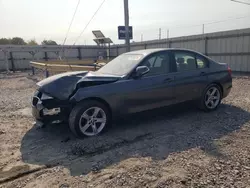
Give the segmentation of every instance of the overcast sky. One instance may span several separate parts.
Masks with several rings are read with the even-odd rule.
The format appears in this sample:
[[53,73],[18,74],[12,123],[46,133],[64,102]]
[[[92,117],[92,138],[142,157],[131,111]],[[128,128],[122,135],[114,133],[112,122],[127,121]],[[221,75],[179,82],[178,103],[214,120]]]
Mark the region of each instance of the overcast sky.
[[[250,28],[250,6],[245,5],[233,2],[229,0],[129,0],[130,24],[133,28],[134,36],[134,41],[140,41],[143,33],[143,40],[154,39],[158,38],[159,28],[162,28],[162,38],[167,37],[167,29],[170,28],[170,37],[194,34],[200,34],[202,31],[202,24],[223,20],[229,20],[224,22],[207,25],[205,27],[205,32],[210,32],[234,29],[246,28]],[[39,42],[44,39],[55,39],[58,43],[62,43],[71,19],[73,15],[78,0],[0,0],[0,38],[5,37],[12,37],[17,36],[22,37],[26,40],[34,38]],[[91,31],[99,29],[107,36],[111,38],[115,43],[122,43],[117,38],[117,25],[124,25],[123,0],[106,0],[102,7],[80,39],[77,44],[93,44],[92,40],[93,38]],[[72,44],[75,39],[80,33],[103,0],[82,0],[79,7],[66,44]],[[249,17],[235,20],[232,19],[246,16]],[[249,2],[250,0],[244,0]]]

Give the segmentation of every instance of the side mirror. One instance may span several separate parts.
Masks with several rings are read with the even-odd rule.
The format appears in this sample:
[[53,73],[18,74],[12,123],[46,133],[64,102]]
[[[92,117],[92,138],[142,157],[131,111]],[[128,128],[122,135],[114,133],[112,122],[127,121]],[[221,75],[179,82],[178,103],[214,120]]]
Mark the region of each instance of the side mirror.
[[136,72],[135,77],[137,78],[142,76],[148,73],[150,70],[147,66],[139,66],[136,68]]

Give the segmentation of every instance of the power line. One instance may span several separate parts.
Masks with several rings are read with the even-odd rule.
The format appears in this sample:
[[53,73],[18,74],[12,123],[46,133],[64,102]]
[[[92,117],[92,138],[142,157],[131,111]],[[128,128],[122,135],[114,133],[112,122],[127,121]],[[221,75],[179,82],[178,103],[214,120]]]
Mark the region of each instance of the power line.
[[[203,24],[185,25],[181,25],[173,26],[167,28],[167,38],[169,38],[169,31],[173,28],[185,28],[198,27],[202,27],[202,33],[205,34],[205,27],[206,25],[210,25],[220,23],[226,22],[232,20],[236,20],[245,18],[249,18],[250,16],[250,15],[247,15],[245,16],[230,18],[222,20],[208,22],[204,22]],[[152,31],[152,29],[148,29],[147,31]]]
[[[63,52],[64,46],[68,37],[70,30],[72,25],[77,11],[81,0],[78,0],[77,6],[76,7],[72,18],[69,26],[64,40],[62,45],[61,52]],[[62,59],[60,55],[59,58],[60,59]]]
[[77,6],[76,7],[72,18],[69,26],[64,40],[62,45],[64,45],[67,39],[69,33],[72,25],[77,11],[81,0],[78,0]]
[[76,43],[82,35],[87,28],[88,26],[91,22],[95,16],[101,8],[104,3],[106,0],[103,0],[101,4],[100,4],[98,8],[93,15],[89,21],[84,28],[80,34],[76,39],[73,45],[77,44]]
[[232,20],[242,19],[245,18],[250,17],[250,15],[245,16],[239,17],[224,19],[226,20],[211,21],[213,22],[206,22],[202,24],[187,25],[183,25],[168,27],[171,28],[183,28],[187,27],[185,28],[192,27],[196,27],[200,26],[204,24],[205,25],[209,25],[219,23],[226,22]]
[[250,17],[250,15],[246,16],[238,17],[234,18],[230,18],[225,20],[216,21],[207,23],[204,24],[207,25],[219,23],[226,22],[232,20],[242,19],[245,18]]
[[250,5],[250,3],[236,0],[231,0],[231,1],[243,4],[248,5]]
[[[82,31],[79,36],[78,36],[73,44],[68,50],[72,49],[72,48],[76,43],[87,28],[88,26],[91,22],[102,6],[106,0],[103,0],[103,1],[99,6],[97,10],[95,12],[91,18]],[[70,69],[71,67],[69,63]],[[68,59],[67,62],[68,64]]]

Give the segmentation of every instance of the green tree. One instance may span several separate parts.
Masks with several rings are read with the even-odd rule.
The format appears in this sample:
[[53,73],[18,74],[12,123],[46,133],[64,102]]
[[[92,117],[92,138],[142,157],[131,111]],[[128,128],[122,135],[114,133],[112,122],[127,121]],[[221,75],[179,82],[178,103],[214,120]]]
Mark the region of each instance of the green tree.
[[26,43],[22,38],[18,37],[15,37],[11,39],[11,44],[16,45],[26,45]]
[[51,40],[43,40],[41,44],[44,45],[58,45],[55,41]]
[[0,45],[6,45],[11,43],[10,39],[4,38],[0,38]]
[[28,45],[38,45],[38,44],[35,39],[32,39],[28,41],[27,44]]

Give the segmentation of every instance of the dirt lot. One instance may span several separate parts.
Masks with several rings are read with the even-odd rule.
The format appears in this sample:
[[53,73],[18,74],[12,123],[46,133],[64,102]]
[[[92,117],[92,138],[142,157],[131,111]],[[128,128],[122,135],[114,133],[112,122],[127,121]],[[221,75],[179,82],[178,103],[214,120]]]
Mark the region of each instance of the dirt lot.
[[236,77],[233,82],[233,89],[229,97],[224,100],[222,105],[217,111],[210,113],[204,113],[189,105],[179,105],[175,107],[137,114],[116,122],[113,128],[108,132],[96,138],[76,139],[70,132],[67,125],[58,125],[48,126],[42,130],[32,126],[33,120],[30,114],[30,101],[35,88],[35,78],[30,77],[27,73],[18,73],[8,76],[0,74],[0,187],[58,187],[63,188],[72,187],[179,187],[250,187],[250,77]]

